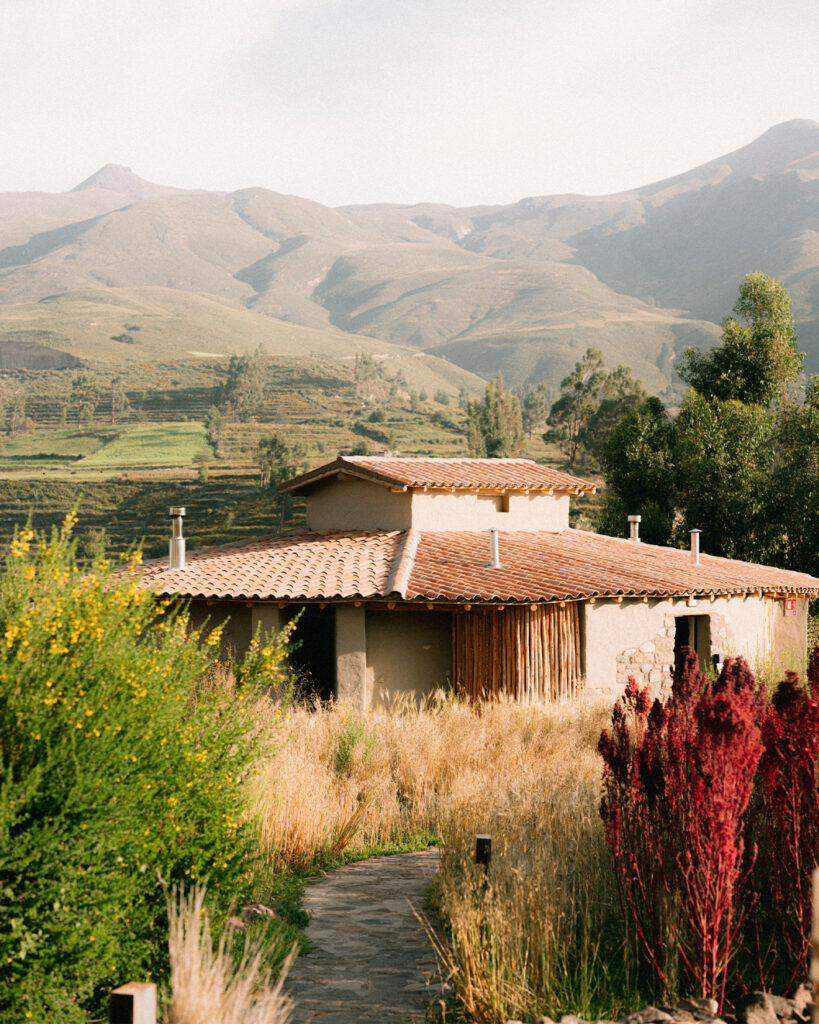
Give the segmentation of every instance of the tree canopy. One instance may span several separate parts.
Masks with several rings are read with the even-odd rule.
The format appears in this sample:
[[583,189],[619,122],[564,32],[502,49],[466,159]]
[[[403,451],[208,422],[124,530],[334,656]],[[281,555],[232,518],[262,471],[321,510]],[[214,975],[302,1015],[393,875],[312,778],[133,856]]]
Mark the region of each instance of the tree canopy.
[[505,388],[502,375],[498,373],[497,378],[487,384],[483,400],[470,400],[466,407],[467,418],[466,422],[467,442],[470,454],[474,456],[495,458],[514,457],[520,454],[525,438],[523,430],[520,403],[517,397]]
[[789,294],[781,283],[759,271],[746,276],[740,287],[739,296],[733,311],[741,320],[729,316],[722,323],[722,343],[706,353],[690,348],[686,351],[679,376],[707,399],[732,400],[766,406],[777,398],[784,399],[790,386],[802,371],[804,355],[797,352],[795,327]]
[[589,348],[570,374],[561,381],[561,397],[552,405],[547,421],[549,428],[542,437],[547,442],[556,442],[566,455],[570,466],[574,467],[583,451],[599,460],[607,439],[627,410],[646,397],[646,392],[641,383],[633,378],[631,368],[620,365],[607,374],[603,357],[598,349]]
[[729,317],[724,323],[721,344],[707,354],[688,351],[680,376],[691,385],[677,417],[673,421],[657,399],[643,400],[624,414],[605,444],[602,460],[608,486],[599,525],[607,532],[625,535],[627,514],[642,515],[642,536],[646,541],[687,545],[689,529],[702,528],[704,545],[709,552],[750,561],[766,562],[813,573],[819,572],[819,519],[814,512],[819,501],[819,375],[809,378],[801,403],[794,385],[802,369],[802,355],[797,353],[790,299],[781,283],[757,272],[744,278],[734,311],[744,322]]

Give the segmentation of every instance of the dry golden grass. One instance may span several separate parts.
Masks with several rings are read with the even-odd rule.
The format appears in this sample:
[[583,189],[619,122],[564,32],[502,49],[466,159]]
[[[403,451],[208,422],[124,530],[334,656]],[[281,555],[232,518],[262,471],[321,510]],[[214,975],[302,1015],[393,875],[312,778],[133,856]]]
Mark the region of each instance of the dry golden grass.
[[[608,959],[619,950],[617,893],[598,813],[600,764],[596,749],[600,731],[610,714],[610,703],[569,705],[541,709],[537,726],[540,741],[529,763],[508,775],[501,770],[483,779],[470,793],[464,784],[446,808],[441,825],[443,844],[439,906],[447,927],[447,940],[438,943],[439,958],[453,986],[460,1009],[469,1020],[490,1022],[574,1012],[590,1017],[614,1014],[621,996],[613,995]],[[475,833],[486,832],[492,837],[492,860],[488,874],[474,864]]]
[[262,966],[267,952],[264,943],[249,941],[237,965],[232,954],[231,932],[226,928],[214,950],[208,915],[204,907],[205,886],[195,886],[187,893],[178,893],[168,901],[171,990],[165,1018],[168,1024],[287,1024],[291,1017],[292,1003],[282,992],[282,985],[296,952],[295,947],[286,961],[276,983],[272,985],[269,971]]
[[584,716],[590,717],[584,739],[593,749],[601,717],[584,704],[530,708],[503,701],[478,710],[439,695],[422,706],[404,700],[389,708],[360,713],[339,702],[314,710],[297,704],[277,726],[275,749],[256,786],[265,853],[278,865],[306,868],[332,854],[407,840],[424,832],[439,832],[453,803],[459,806],[485,792],[500,788],[509,798],[530,780],[541,777],[564,747],[568,714],[574,730]]
[[[304,867],[372,846],[407,841],[428,831],[442,837],[441,877],[436,898],[448,938],[437,945],[440,960],[453,985],[460,1011],[468,1020],[492,1022],[538,1013],[614,1006],[608,983],[610,946],[603,950],[601,936],[617,917],[616,892],[598,815],[600,764],[595,745],[611,711],[611,700],[527,707],[504,701],[475,708],[441,696],[420,707],[404,701],[390,709],[361,713],[337,703],[316,710],[295,706],[279,724],[277,747],[259,781],[258,798],[265,852],[275,864]],[[475,834],[488,831],[494,843],[488,882],[474,864]]]

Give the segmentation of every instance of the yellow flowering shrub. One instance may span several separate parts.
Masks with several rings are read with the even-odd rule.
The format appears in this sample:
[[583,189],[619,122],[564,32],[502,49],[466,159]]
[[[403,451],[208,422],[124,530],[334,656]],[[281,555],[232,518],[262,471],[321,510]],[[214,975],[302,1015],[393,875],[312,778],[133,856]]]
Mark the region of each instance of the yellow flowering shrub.
[[[134,977],[160,977],[166,966],[165,899],[160,885],[208,879],[209,892],[225,906],[250,894],[254,881],[250,825],[243,813],[244,787],[258,744],[258,718],[250,709],[259,673],[240,671],[236,687],[210,682],[217,647],[191,641],[186,614],[166,605],[158,618],[156,598],[138,588],[137,556],[115,566],[100,553],[89,568],[76,565],[71,518],[47,540],[26,529],[12,539],[0,589],[0,1020],[79,1022],[104,1017],[107,990]],[[264,655],[272,669],[280,661],[277,650]]]

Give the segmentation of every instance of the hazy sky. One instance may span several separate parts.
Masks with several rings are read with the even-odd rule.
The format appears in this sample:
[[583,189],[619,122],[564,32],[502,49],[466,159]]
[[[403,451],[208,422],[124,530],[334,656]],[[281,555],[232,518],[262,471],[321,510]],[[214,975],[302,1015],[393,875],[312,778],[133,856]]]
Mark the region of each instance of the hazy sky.
[[795,117],[819,120],[819,18],[814,0],[446,0],[14,0],[0,0],[0,191],[69,189],[107,162],[126,164],[140,176],[163,184],[230,190],[255,184],[329,203],[438,201],[460,205],[512,201],[524,196],[562,192],[606,193],[633,187],[682,171],[745,144],[774,124]]

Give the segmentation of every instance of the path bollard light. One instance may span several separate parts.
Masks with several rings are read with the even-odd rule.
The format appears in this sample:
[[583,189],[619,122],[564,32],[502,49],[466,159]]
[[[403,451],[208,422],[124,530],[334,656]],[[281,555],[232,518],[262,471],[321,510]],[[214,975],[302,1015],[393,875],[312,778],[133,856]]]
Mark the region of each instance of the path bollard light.
[[476,834],[475,863],[483,867],[485,875],[488,873],[491,857],[491,844],[492,846],[491,836],[487,834]]
[[109,1024],[156,1024],[157,1018],[157,994],[156,985],[152,983],[131,982],[117,988],[111,992],[109,1000]]

